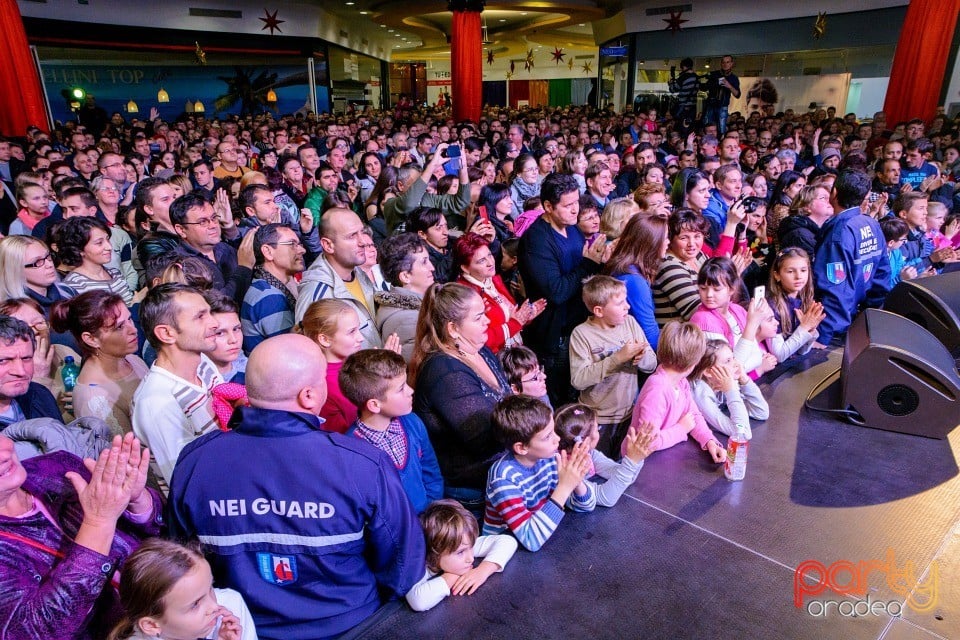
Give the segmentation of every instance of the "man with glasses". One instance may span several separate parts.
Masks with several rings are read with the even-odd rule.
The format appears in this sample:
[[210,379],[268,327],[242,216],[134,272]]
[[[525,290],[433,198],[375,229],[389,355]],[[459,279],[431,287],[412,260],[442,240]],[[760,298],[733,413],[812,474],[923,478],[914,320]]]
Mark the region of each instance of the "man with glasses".
[[108,178],[117,186],[120,191],[120,205],[127,206],[132,203],[134,194],[134,183],[127,183],[127,174],[122,163],[124,159],[122,155],[111,152],[106,152],[99,157],[98,164],[98,168],[101,176]]
[[189,193],[175,200],[171,206],[169,214],[175,232],[181,239],[179,249],[188,255],[199,257],[207,262],[214,281],[214,287],[238,302],[242,301],[251,280],[254,263],[253,246],[254,237],[249,235],[242,241],[239,251],[221,240],[221,226],[226,230],[234,225],[228,205],[225,212],[215,212],[214,207],[199,194]]
[[238,159],[237,142],[222,141],[217,146],[217,156],[219,160],[219,166],[217,166],[213,173],[214,178],[221,180],[228,177],[241,178],[249,169],[240,165]]
[[273,223],[260,227],[256,230],[253,247],[256,263],[251,284],[244,298],[240,313],[241,324],[244,337],[243,348],[248,353],[266,338],[291,331],[295,323],[296,294],[298,286],[296,275],[303,271],[305,250],[296,232],[283,224]]

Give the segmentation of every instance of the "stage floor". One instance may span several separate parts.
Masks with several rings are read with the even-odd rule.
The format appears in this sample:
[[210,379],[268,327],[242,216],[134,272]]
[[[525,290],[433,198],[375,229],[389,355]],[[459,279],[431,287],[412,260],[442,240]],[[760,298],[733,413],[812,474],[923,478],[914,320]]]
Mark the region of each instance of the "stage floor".
[[[348,636],[358,638],[715,638],[829,638],[890,640],[960,638],[960,481],[955,453],[960,445],[960,430],[942,441],[857,427],[803,408],[807,393],[840,364],[840,352],[818,353],[773,373],[772,381],[760,385],[770,402],[770,421],[754,424],[747,475],[743,482],[730,483],[692,440],[651,456],[634,484],[615,507],[588,514],[568,514],[554,537],[536,555],[520,550],[502,574],[495,575],[472,597],[451,597],[427,613],[414,613],[402,603],[392,603]],[[833,563],[849,562],[857,575],[869,560],[878,564],[865,578],[865,596],[840,595],[830,590],[804,597],[801,608],[794,605],[795,571],[804,562],[814,571],[833,572],[833,581],[841,591],[857,576]],[[930,608],[920,612],[905,604],[908,592]],[[879,567],[892,558],[890,577]]]

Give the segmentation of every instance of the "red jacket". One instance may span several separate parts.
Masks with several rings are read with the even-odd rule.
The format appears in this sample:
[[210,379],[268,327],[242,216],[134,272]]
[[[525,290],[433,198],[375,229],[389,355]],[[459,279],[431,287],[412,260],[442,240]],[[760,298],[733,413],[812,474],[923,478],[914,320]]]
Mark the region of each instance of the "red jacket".
[[[522,329],[522,325],[514,319],[507,319],[500,304],[480,287],[461,277],[456,281],[473,289],[481,295],[485,308],[485,313],[490,322],[487,332],[487,339],[486,344],[495,354],[503,348],[507,340],[508,336],[512,338]],[[494,275],[493,280],[494,287],[509,305],[516,305],[515,301],[510,294],[499,275]],[[505,325],[508,331],[503,330]]]

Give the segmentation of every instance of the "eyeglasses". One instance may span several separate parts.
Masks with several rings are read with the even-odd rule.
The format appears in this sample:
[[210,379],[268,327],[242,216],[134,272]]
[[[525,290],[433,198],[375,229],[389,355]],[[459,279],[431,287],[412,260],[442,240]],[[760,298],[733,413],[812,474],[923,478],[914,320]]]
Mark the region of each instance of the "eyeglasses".
[[179,224],[186,226],[193,225],[206,227],[215,226],[219,224],[218,218],[214,217],[210,217],[206,218],[202,218],[196,221],[192,222],[187,222],[185,221]]
[[118,188],[114,186],[103,186],[98,190],[100,191],[115,192],[119,192]]
[[529,383],[546,380],[546,375],[543,367],[540,367],[536,373],[532,376],[528,378],[521,378],[521,383]]
[[298,240],[292,240],[288,241],[281,241],[273,243],[269,243],[273,246],[290,246],[296,248],[300,248],[304,245]]
[[44,256],[32,262],[25,265],[24,264],[25,268],[33,269],[37,269],[41,268],[46,264],[48,260],[52,262],[52,255],[49,253]]

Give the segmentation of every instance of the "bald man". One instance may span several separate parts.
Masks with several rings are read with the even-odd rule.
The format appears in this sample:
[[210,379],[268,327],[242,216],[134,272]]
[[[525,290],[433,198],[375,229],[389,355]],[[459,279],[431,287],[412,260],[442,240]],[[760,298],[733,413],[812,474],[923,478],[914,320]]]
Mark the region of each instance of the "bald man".
[[325,360],[318,344],[303,336],[288,334],[267,339],[252,351],[247,365],[246,385],[250,406],[235,410],[231,424],[233,430],[202,437],[184,449],[173,475],[169,506],[170,535],[183,539],[198,538],[207,550],[217,583],[241,591],[254,617],[260,639],[302,640],[332,637],[347,631],[374,613],[385,598],[404,595],[422,576],[426,560],[423,533],[391,459],[384,453],[360,439],[322,431],[319,413],[326,399]]
[[353,305],[360,320],[360,331],[364,339],[363,348],[381,348],[383,343],[374,321],[375,312],[374,299],[376,287],[360,267],[366,259],[365,252],[361,244],[363,224],[359,217],[351,210],[339,207],[334,207],[325,211],[320,220],[320,244],[323,252],[303,274],[299,288],[295,310],[295,320],[300,322],[313,302],[328,298],[341,299]]

